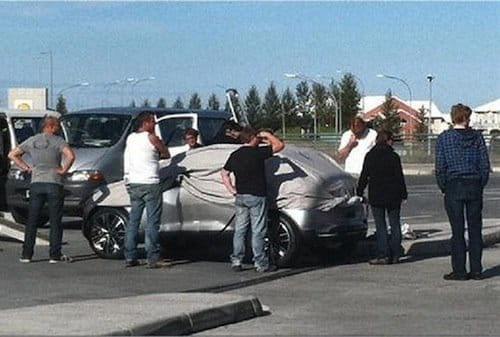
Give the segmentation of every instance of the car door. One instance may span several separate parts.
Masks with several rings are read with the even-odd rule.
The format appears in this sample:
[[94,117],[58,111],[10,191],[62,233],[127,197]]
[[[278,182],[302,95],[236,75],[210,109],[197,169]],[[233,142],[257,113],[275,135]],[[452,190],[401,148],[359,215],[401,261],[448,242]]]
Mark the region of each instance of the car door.
[[198,115],[194,113],[184,113],[180,114],[175,114],[163,116],[157,119],[156,123],[156,132],[165,144],[168,146],[171,157],[179,153],[187,151],[189,147],[184,143],[183,134],[185,129],[190,128],[198,129]]
[[7,205],[6,186],[7,176],[10,166],[10,161],[7,156],[11,148],[11,141],[7,118],[5,114],[0,113],[0,211],[7,211]]

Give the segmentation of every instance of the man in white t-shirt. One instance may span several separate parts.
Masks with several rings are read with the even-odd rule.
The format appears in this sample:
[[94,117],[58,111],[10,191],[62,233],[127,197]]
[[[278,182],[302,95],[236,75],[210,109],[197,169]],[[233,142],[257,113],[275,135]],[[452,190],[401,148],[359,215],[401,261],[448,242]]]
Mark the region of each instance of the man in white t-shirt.
[[351,125],[351,129],[343,133],[339,147],[338,153],[341,160],[345,160],[345,171],[354,175],[360,175],[362,169],[365,156],[376,143],[377,132],[374,130],[367,127],[365,122],[359,115],[353,118]]
[[165,261],[160,261],[159,236],[159,227],[161,219],[162,205],[162,194],[159,182],[159,159],[166,159],[170,157],[167,146],[155,135],[155,120],[153,112],[142,112],[137,116],[138,130],[128,136],[124,153],[124,179],[131,202],[131,207],[128,226],[126,228],[124,244],[124,253],[126,261],[126,267],[133,267],[139,265],[137,246],[137,234],[144,208],[147,210],[147,223],[145,227],[145,240],[148,264],[148,268],[157,268],[171,266]]

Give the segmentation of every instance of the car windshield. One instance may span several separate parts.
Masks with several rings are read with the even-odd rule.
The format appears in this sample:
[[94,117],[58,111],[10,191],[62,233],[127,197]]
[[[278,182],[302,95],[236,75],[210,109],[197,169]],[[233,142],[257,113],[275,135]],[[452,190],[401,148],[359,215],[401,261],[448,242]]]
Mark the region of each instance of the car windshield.
[[74,147],[92,147],[103,148],[112,146],[119,140],[124,133],[129,123],[130,116],[111,114],[81,114],[76,115],[67,115],[61,120],[68,139],[68,143]]
[[41,125],[43,118],[41,117],[23,117],[19,118],[12,118],[12,123],[14,128],[14,132],[16,139],[17,144],[20,144],[30,137],[41,131]]

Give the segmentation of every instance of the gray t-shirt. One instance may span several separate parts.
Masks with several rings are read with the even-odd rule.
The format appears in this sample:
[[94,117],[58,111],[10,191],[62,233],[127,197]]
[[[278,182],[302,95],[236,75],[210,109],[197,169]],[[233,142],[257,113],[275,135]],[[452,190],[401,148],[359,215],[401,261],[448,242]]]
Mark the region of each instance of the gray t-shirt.
[[57,173],[57,168],[61,165],[62,153],[62,149],[68,145],[64,139],[55,135],[41,133],[27,139],[19,146],[24,152],[29,153],[32,159],[32,164],[33,168],[32,172],[31,181],[33,183],[37,182],[63,184],[62,180],[62,176]]

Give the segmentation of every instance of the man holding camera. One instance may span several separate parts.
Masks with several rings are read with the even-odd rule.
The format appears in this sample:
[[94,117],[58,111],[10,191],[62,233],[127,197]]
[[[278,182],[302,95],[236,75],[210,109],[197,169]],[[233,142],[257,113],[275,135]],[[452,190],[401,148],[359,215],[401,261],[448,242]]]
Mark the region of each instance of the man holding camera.
[[[231,256],[232,270],[237,271],[242,271],[242,263],[245,253],[245,239],[248,226],[251,225],[252,235],[252,245],[254,264],[257,272],[265,272],[274,271],[277,267],[269,265],[269,260],[265,253],[265,239],[267,232],[267,215],[266,198],[267,192],[266,185],[265,162],[270,157],[284,148],[284,143],[269,131],[257,132],[254,128],[246,127],[241,131],[240,138],[244,144],[230,155],[221,173],[223,182],[226,188],[235,198],[235,224],[233,242],[233,252]],[[235,184],[231,181],[230,172],[235,175]],[[258,146],[262,141],[268,144],[264,146]]]

